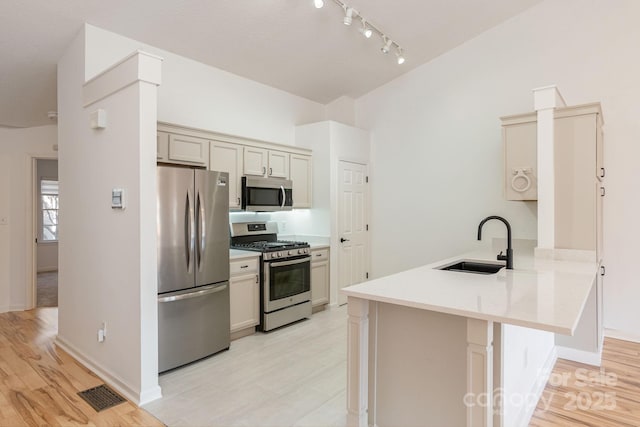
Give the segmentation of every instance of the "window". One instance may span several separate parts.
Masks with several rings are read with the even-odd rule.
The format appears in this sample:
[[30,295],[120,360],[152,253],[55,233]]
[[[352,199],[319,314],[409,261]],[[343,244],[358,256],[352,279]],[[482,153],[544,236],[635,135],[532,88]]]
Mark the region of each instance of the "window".
[[47,180],[43,179],[40,183],[40,192],[42,216],[42,241],[58,241],[58,211],[59,207],[58,186],[58,180]]

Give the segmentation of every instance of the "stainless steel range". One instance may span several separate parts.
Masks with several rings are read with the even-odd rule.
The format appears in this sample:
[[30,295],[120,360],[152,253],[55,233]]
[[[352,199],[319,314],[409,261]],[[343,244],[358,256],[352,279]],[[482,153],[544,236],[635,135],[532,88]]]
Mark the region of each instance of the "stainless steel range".
[[231,223],[231,247],[235,249],[258,251],[262,253],[261,282],[261,319],[259,330],[268,331],[310,316],[311,315],[310,256],[309,244],[305,242],[283,241],[277,239],[277,224],[272,222]]

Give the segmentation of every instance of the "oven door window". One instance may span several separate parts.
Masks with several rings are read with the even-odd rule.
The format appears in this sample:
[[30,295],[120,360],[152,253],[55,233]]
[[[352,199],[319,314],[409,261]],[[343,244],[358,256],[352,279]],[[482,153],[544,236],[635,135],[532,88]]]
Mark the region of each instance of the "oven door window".
[[269,300],[273,301],[310,291],[310,261],[291,265],[279,266],[270,268],[269,287]]

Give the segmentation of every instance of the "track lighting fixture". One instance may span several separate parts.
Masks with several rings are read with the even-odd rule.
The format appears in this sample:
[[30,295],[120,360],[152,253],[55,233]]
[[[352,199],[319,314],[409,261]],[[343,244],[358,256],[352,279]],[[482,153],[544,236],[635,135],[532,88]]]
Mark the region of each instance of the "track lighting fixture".
[[381,49],[382,53],[387,54],[389,54],[388,53],[393,42],[392,40],[383,35],[382,37],[384,45],[383,45]]
[[343,23],[348,26],[351,25],[352,21],[352,17],[354,12],[354,9],[345,5],[344,7],[345,11],[345,16],[343,20]]
[[[399,44],[390,38],[377,27],[366,20],[362,14],[341,0],[332,0],[332,2],[341,7],[344,12],[343,21],[344,25],[351,26],[354,17],[359,18],[362,24],[361,28],[358,30],[364,37],[368,39],[375,33],[380,36],[383,42],[383,46],[381,48],[382,53],[388,54],[395,44],[397,64],[400,65],[405,62],[405,58],[403,54],[403,50]],[[314,0],[314,6],[319,9],[322,8],[324,4],[324,0]]]
[[369,38],[372,36],[373,32],[373,30],[367,26],[367,24],[365,20],[363,19],[361,19],[362,25],[362,29],[361,27],[360,31],[364,36],[365,38]]

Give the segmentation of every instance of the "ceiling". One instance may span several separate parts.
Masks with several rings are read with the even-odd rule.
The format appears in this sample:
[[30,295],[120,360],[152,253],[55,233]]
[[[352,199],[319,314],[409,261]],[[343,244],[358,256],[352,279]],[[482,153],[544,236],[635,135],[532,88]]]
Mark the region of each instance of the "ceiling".
[[345,1],[404,48],[406,63],[397,66],[394,51],[385,56],[379,51],[382,43],[377,34],[367,40],[357,31],[361,23],[354,18],[351,28],[342,24],[343,10],[331,0],[325,0],[324,8],[315,10],[312,0],[135,0],[0,0],[0,127],[28,127],[52,123],[46,113],[56,110],[56,63],[85,22],[140,41],[324,104],[344,95],[356,98],[451,49],[541,1],[533,0],[347,0]]

